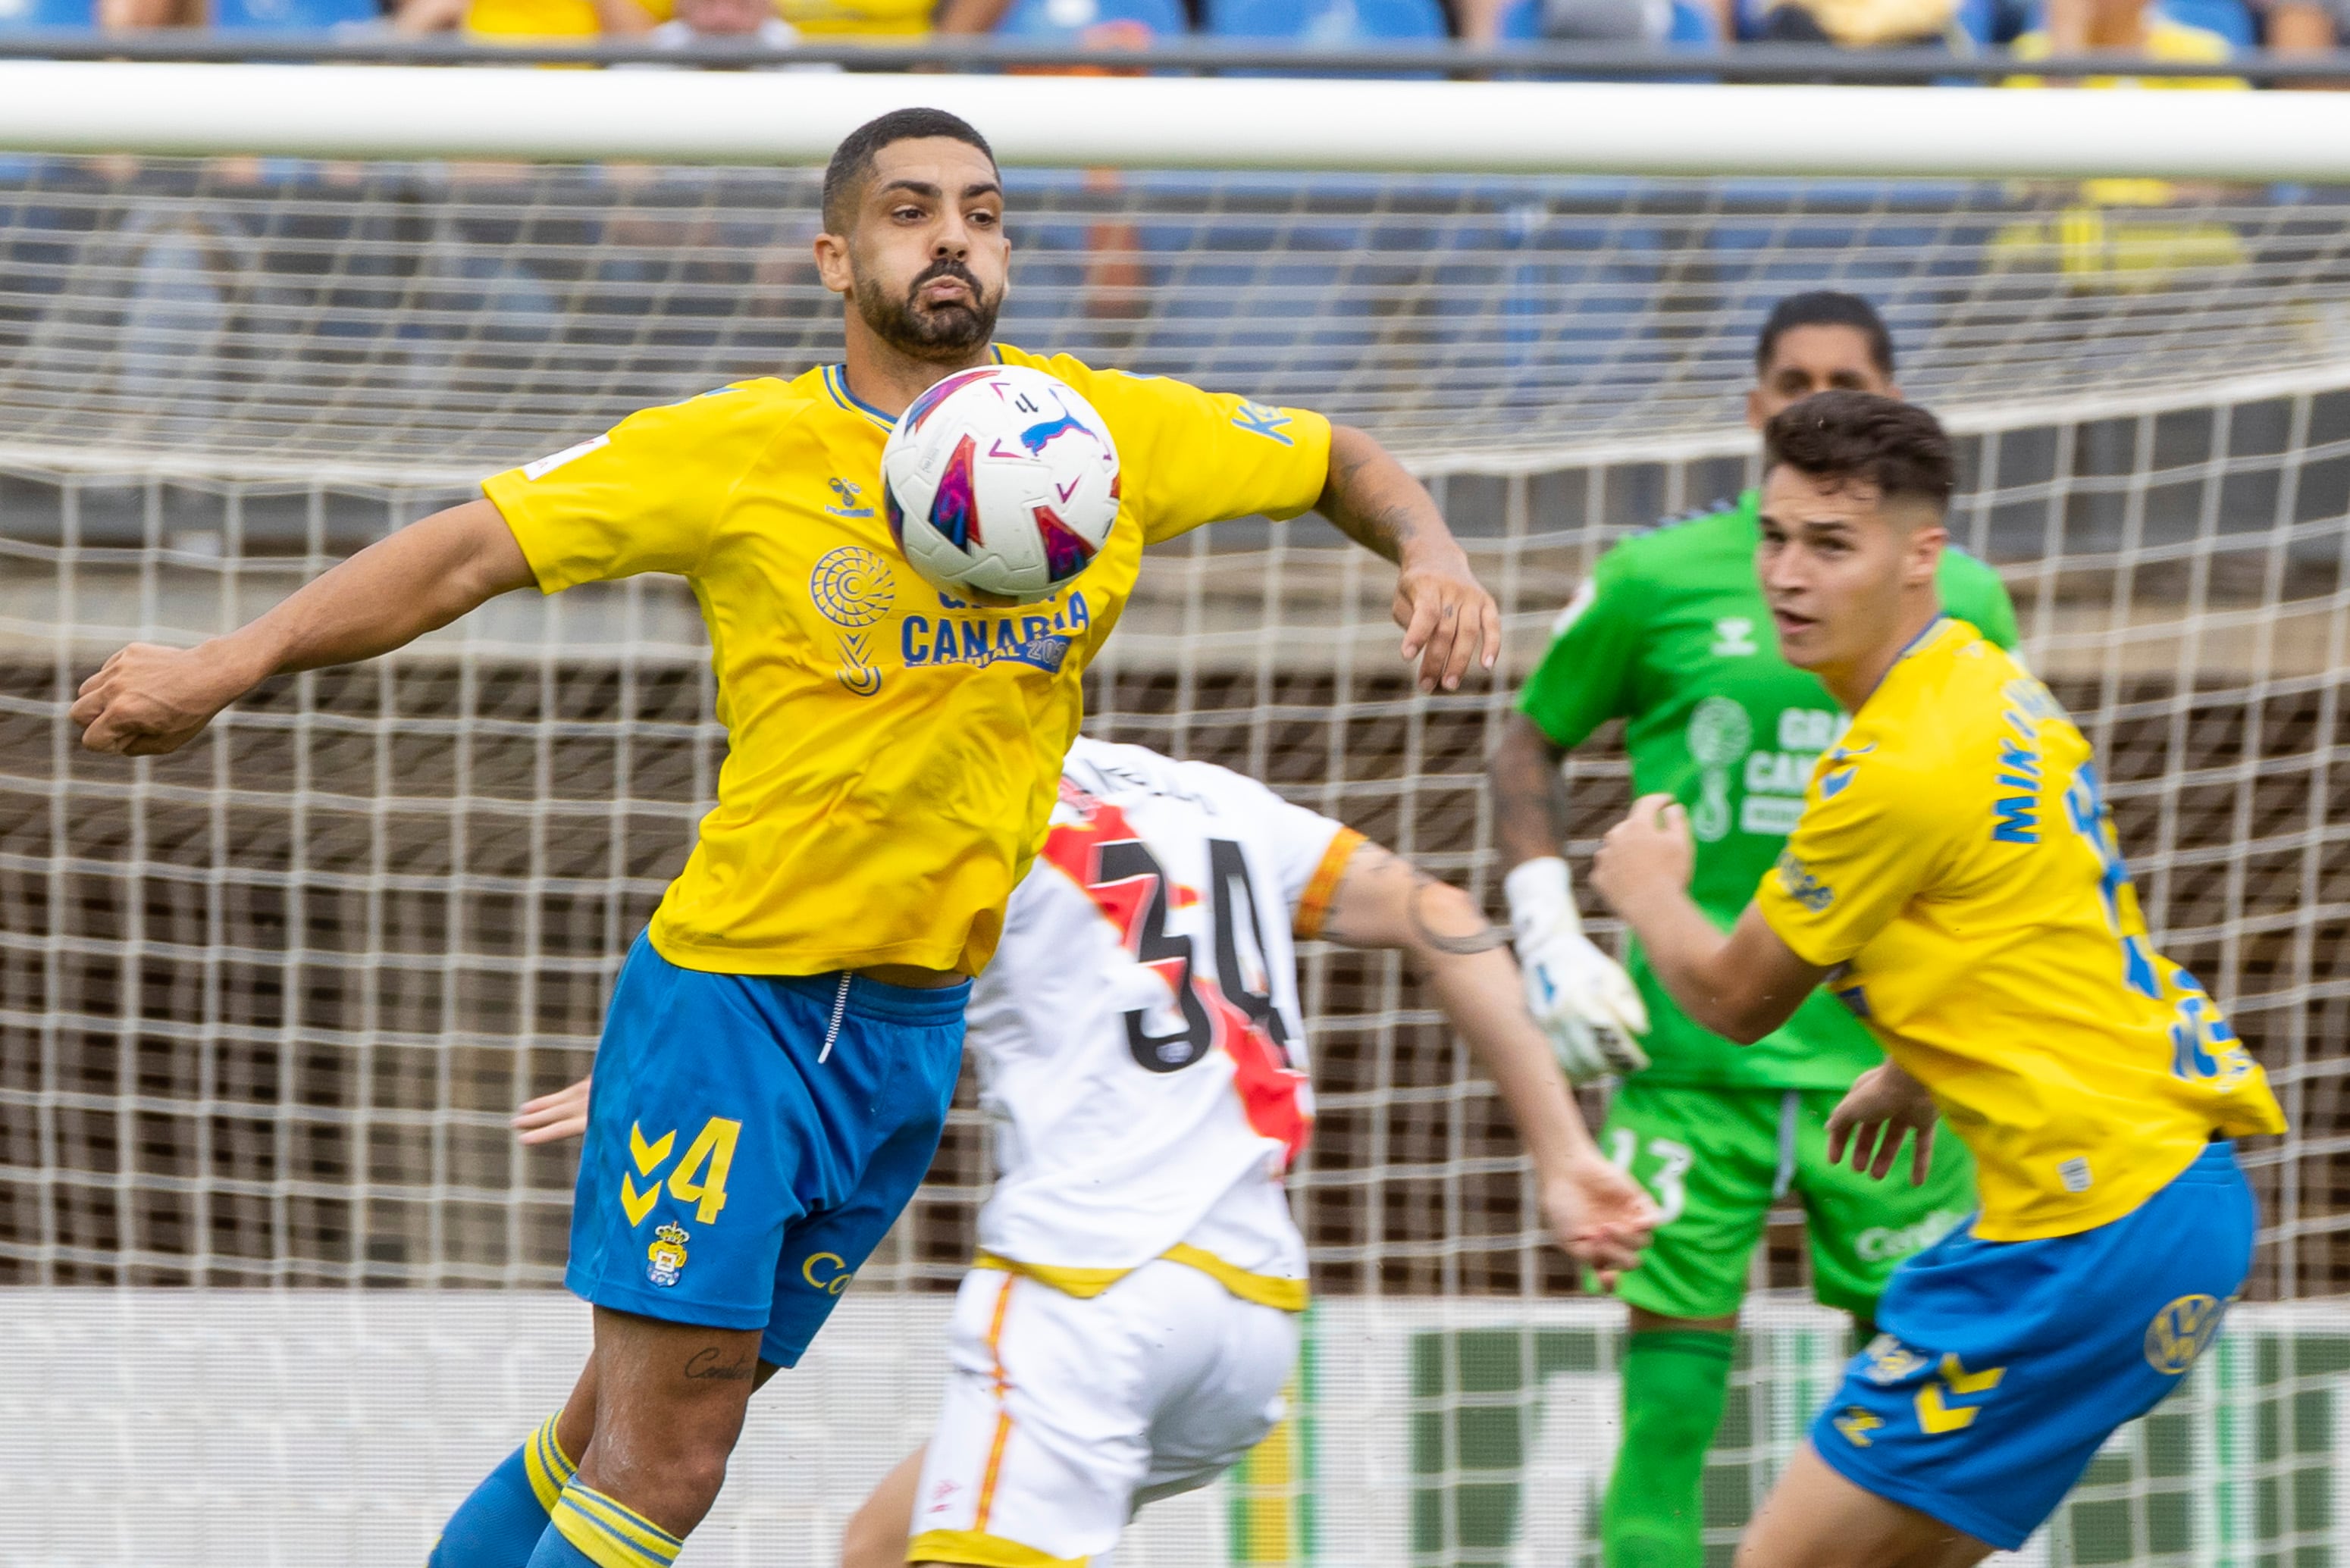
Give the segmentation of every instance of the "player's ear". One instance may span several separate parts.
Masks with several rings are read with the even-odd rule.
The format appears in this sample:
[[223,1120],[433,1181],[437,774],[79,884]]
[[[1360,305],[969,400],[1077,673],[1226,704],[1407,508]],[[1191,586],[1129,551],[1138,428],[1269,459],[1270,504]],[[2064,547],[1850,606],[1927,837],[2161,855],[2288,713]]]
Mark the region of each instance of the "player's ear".
[[1764,411],[1762,388],[1758,384],[1750,388],[1745,398],[1745,418],[1750,429],[1759,432],[1768,421]]
[[1949,536],[1947,526],[1939,521],[1929,521],[1910,530],[1907,544],[1903,575],[1905,586],[1916,587],[1931,584],[1935,579]]
[[849,295],[853,286],[848,239],[827,232],[817,234],[813,242],[813,253],[820,280],[829,291],[842,295]]

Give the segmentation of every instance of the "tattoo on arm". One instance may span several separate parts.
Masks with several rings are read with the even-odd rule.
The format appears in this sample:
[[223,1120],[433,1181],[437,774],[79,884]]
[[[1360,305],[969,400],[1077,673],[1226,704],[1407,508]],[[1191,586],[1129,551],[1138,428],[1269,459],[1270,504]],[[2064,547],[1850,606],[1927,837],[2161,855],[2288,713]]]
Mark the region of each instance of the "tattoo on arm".
[[1480,918],[1480,929],[1473,932],[1449,936],[1436,931],[1427,919],[1423,909],[1424,896],[1432,888],[1446,886],[1416,867],[1412,873],[1414,881],[1407,900],[1407,911],[1416,935],[1430,949],[1451,955],[1466,956],[1490,951],[1504,945],[1509,940],[1508,934]]
[[1402,548],[1419,537],[1419,526],[1413,515],[1412,495],[1405,494],[1389,497],[1361,493],[1366,488],[1377,489],[1377,477],[1366,472],[1387,454],[1377,452],[1334,458],[1320,510],[1344,535],[1386,558],[1399,561]]
[[721,1365],[722,1351],[713,1346],[697,1350],[685,1365],[682,1375],[688,1379],[729,1382],[749,1382],[755,1376],[757,1365],[755,1355],[739,1355],[731,1362]]
[[1492,753],[1489,772],[1495,808],[1495,836],[1506,867],[1537,857],[1562,855],[1569,821],[1570,799],[1560,764],[1565,755],[1520,714],[1508,720],[1503,741]]
[[1451,936],[1435,930],[1427,917],[1423,902],[1430,892],[1446,885],[1381,846],[1367,843],[1358,846],[1350,858],[1319,933],[1322,939],[1343,946],[1385,947],[1391,942],[1349,928],[1347,893],[1374,886],[1386,877],[1408,878],[1404,897],[1405,917],[1416,940],[1433,950],[1461,957],[1492,950],[1507,943],[1507,933],[1482,920],[1480,930]]

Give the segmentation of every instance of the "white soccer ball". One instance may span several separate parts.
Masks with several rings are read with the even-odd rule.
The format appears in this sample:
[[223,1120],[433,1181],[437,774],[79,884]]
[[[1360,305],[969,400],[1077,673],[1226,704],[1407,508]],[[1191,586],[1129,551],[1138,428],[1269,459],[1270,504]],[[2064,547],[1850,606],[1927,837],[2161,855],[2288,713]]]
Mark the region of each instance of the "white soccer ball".
[[1120,506],[1119,462],[1106,421],[1065,381],[1038,369],[1003,364],[958,372],[931,386],[906,410],[885,444],[881,463],[885,514],[906,557],[923,578],[948,594],[976,592],[1027,603],[1045,598],[1083,572],[1107,540]]

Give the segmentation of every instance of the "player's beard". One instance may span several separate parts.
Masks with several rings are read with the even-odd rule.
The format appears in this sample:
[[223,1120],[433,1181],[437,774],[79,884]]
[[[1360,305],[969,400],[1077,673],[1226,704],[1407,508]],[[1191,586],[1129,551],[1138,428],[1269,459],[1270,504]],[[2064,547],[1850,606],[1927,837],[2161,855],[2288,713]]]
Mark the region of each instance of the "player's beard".
[[[890,296],[878,280],[860,273],[856,281],[854,297],[858,313],[869,329],[883,341],[909,357],[923,359],[951,359],[970,354],[991,341],[1003,295],[989,297],[976,275],[960,261],[941,257],[913,278],[902,296]],[[913,302],[925,285],[942,276],[957,278],[970,289],[973,304],[955,304],[922,308]]]

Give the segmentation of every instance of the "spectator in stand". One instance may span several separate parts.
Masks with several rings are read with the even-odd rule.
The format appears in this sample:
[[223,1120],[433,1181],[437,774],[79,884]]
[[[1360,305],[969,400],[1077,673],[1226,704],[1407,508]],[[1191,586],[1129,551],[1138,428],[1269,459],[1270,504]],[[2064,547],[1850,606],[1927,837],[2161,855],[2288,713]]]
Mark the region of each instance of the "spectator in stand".
[[[2085,50],[2136,55],[2147,60],[2189,63],[2222,63],[2232,57],[2233,47],[2218,32],[2180,23],[2161,13],[2147,0],[2049,0],[2046,26],[2018,36],[2012,48],[2016,58],[2040,61]],[[2101,77],[2080,79],[2078,85],[2099,89],[2127,86],[2188,89],[2245,88],[2251,84],[2236,77]],[[2048,86],[2048,79],[2035,75],[2006,78],[2008,87]]]
[[[1560,41],[1661,44],[1669,36],[1674,17],[1670,0],[1535,0],[1534,11],[1543,38]],[[1521,0],[1455,0],[1461,38],[1470,44],[1492,45],[1505,37],[1504,18]],[[1726,9],[1726,0],[1700,0],[1706,10]]]
[[[943,35],[974,35],[999,32],[1037,42],[1057,42],[1099,50],[1147,50],[1156,37],[1178,36],[1189,31],[1189,19],[1180,0],[941,0],[935,28]],[[1059,69],[1046,74],[1105,74],[1107,67]]]
[[1750,35],[1764,42],[1830,44],[1851,48],[1949,47],[1971,49],[1971,45],[1960,37],[1958,0],[1770,0]]
[[630,38],[647,35],[670,8],[662,2],[659,17],[633,0],[397,0],[393,26],[398,33],[415,36],[455,29],[486,44],[584,43],[602,37]]
[[2263,43],[2270,50],[2282,55],[2303,55],[2330,52],[2350,39],[2350,0],[2271,0],[2258,8]]
[[674,16],[653,29],[649,39],[660,47],[682,47],[702,38],[754,41],[772,48],[787,48],[799,40],[798,31],[778,15],[773,0],[675,0]]

